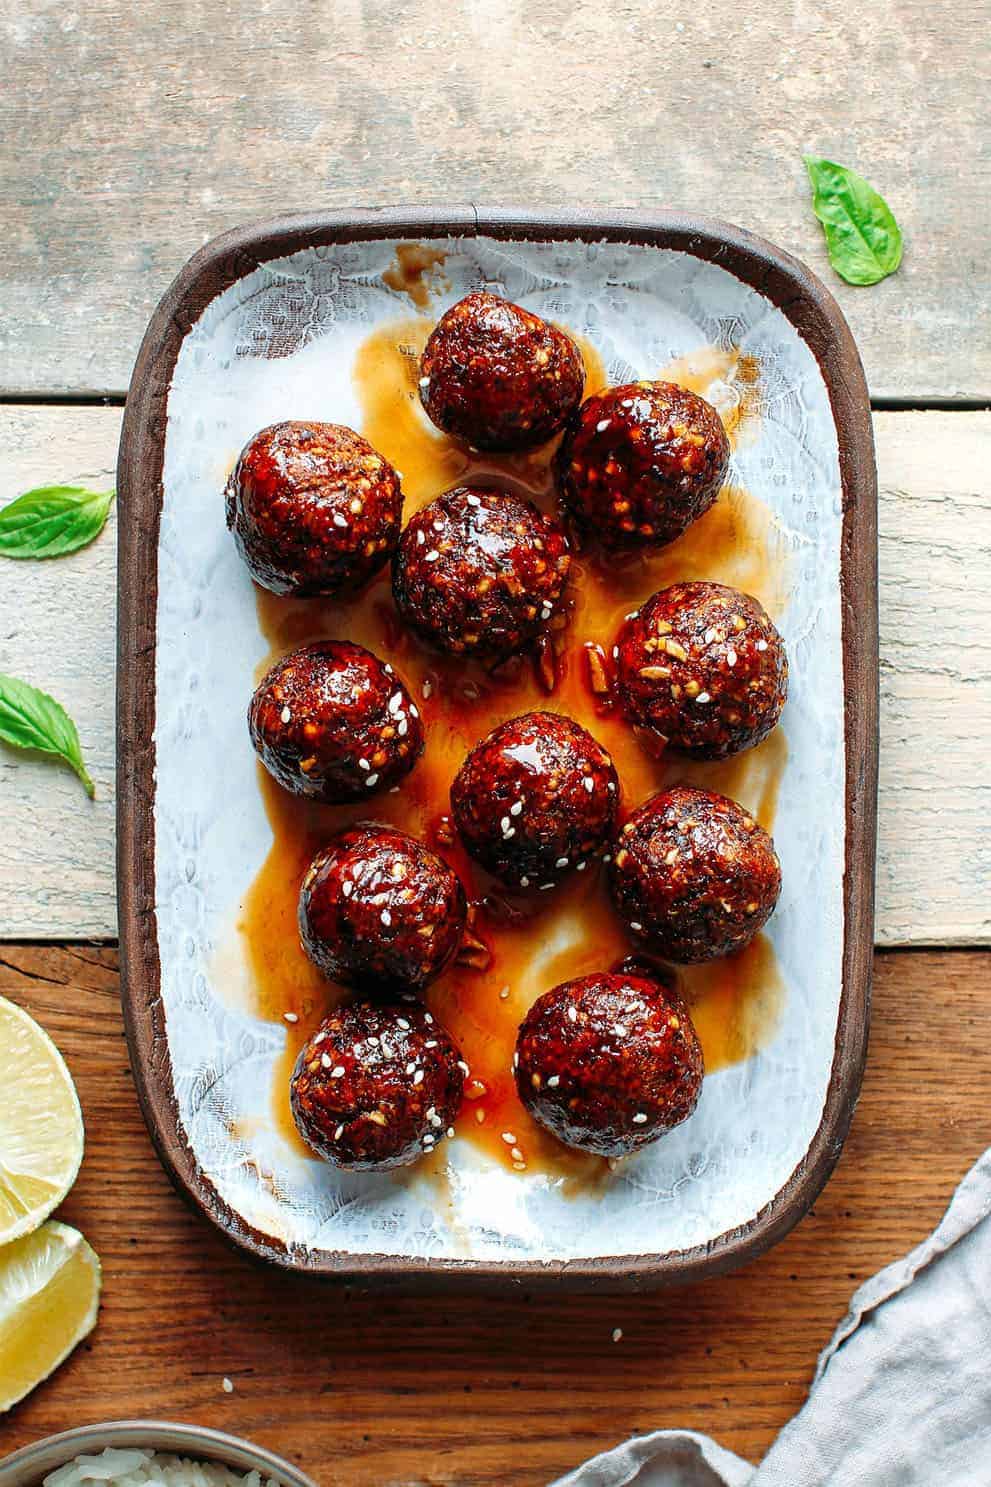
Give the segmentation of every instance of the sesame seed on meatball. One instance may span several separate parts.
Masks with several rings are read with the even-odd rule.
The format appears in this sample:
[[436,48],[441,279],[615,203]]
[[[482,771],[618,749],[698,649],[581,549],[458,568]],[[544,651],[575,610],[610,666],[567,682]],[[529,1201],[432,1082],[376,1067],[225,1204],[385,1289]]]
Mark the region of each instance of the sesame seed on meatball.
[[423,724],[405,685],[389,665],[358,644],[344,641],[325,641],[298,648],[275,664],[256,689],[248,712],[251,740],[268,772],[289,792],[333,804],[358,800],[393,787],[410,772],[424,748]]
[[409,1164],[434,1149],[450,1130],[461,1106],[466,1066],[449,1034],[423,1009],[414,1002],[393,1004],[355,1002],[333,1011],[300,1052],[290,1081],[291,1110],[300,1135],[317,1155],[338,1167],[359,1170],[384,1170]]
[[675,539],[714,503],[727,472],[730,450],[726,433],[717,411],[701,397],[675,383],[639,382],[614,387],[587,399],[572,417],[554,461],[560,502],[580,533],[610,550],[662,547]]
[[328,423],[287,421],[260,430],[243,449],[226,487],[226,521],[254,581],[275,593],[302,596],[328,596],[356,591],[381,568],[395,550],[401,527],[403,498],[398,473],[365,439],[347,427]]
[[562,594],[570,563],[566,538],[558,523],[543,516],[531,502],[503,491],[464,487],[446,492],[414,515],[404,530],[393,565],[393,592],[401,617],[421,638],[438,650],[498,661],[530,645],[547,625]]
[[506,886],[535,890],[554,887],[571,870],[583,871],[590,860],[604,850],[614,830],[618,799],[618,779],[611,757],[584,728],[565,715],[535,711],[509,720],[496,728],[472,750],[460,768],[451,788],[452,817],[467,851]]
[[652,1142],[687,1119],[697,1106],[704,1072],[702,1051],[691,1019],[678,995],[645,976],[598,973],[563,983],[538,998],[518,1031],[515,1077],[521,1101],[537,1121],[567,1145],[608,1157],[623,1157]]
[[717,583],[696,581],[675,584],[653,595],[636,614],[625,621],[617,639],[617,684],[624,711],[630,720],[664,737],[672,747],[699,758],[719,759],[755,746],[776,726],[787,695],[788,664],[781,636],[757,599]]
[[610,866],[610,887],[615,907],[635,937],[648,948],[675,962],[690,963],[715,959],[743,948],[756,936],[775,908],[781,885],[780,867],[770,835],[735,801],[703,789],[677,787],[655,795],[631,815],[618,837]]
[[445,313],[430,336],[421,359],[419,389],[425,411],[437,428],[478,450],[507,451],[532,448],[551,439],[580,401],[586,373],[579,348],[564,332],[534,314],[490,293],[470,293]]
[[442,972],[458,949],[465,926],[467,907],[464,890],[456,874],[440,857],[409,835],[387,826],[363,824],[338,834],[317,854],[303,878],[299,904],[299,928],[304,951],[325,976],[339,983],[368,990],[422,990]]

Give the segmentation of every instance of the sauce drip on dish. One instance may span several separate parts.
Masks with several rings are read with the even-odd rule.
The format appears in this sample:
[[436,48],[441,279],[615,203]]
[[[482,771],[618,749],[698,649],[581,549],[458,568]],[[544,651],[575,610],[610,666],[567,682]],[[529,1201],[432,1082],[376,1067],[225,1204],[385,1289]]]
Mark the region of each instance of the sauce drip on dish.
[[[634,950],[609,904],[598,863],[545,896],[512,895],[497,887],[451,838],[449,786],[470,747],[504,719],[537,709],[564,712],[585,726],[612,755],[621,780],[624,814],[659,789],[681,782],[730,794],[772,830],[787,747],[779,728],[757,748],[718,764],[652,757],[605,696],[595,694],[587,645],[597,645],[608,674],[613,639],[624,616],[658,589],[681,578],[713,579],[752,593],[775,618],[787,603],[787,549],[767,507],[743,488],[725,487],[714,506],[671,545],[655,555],[601,561],[579,553],[573,565],[567,621],[554,637],[556,683],[552,693],[533,658],[514,658],[492,673],[473,661],[430,654],[398,623],[386,569],[356,600],[290,600],[256,588],[259,624],[271,648],[255,679],[290,648],[323,638],[350,638],[392,663],[409,687],[426,723],[427,752],[397,792],[351,806],[323,806],[288,795],[258,766],[258,779],[273,836],[272,848],[243,901],[239,924],[257,1014],[287,1028],[287,1048],[274,1074],[273,1111],[279,1132],[303,1154],[289,1108],[289,1079],[298,1050],[343,992],[323,979],[300,949],[296,921],[300,880],[310,860],[331,834],[361,820],[384,821],[423,839],[452,863],[475,904],[476,967],[455,963],[427,991],[425,1001],[458,1042],[471,1069],[457,1132],[507,1167],[559,1177],[583,1190],[603,1175],[604,1160],[562,1147],[531,1120],[518,1100],[510,1068],[518,1024],[536,997],[560,981],[611,968]],[[424,317],[381,325],[358,348],[353,375],[363,412],[360,432],[402,475],[406,519],[432,498],[459,483],[502,485],[553,511],[550,465],[554,444],[520,455],[476,456],[454,446],[428,424],[417,399],[417,361],[433,325]],[[677,970],[679,983],[692,1011],[709,1073],[746,1059],[771,1041],[785,994],[771,943],[763,934],[737,956]],[[656,373],[709,397],[719,383],[720,407],[731,443],[745,439],[760,406],[759,369],[734,349],[705,348]],[[586,395],[607,386],[606,372],[594,348],[577,336],[587,367]]]

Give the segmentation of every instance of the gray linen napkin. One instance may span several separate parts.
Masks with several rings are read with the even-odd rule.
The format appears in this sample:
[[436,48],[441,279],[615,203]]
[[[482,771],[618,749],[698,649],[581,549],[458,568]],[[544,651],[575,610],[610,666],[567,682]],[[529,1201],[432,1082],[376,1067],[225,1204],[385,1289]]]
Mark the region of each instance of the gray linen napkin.
[[991,1482],[991,1148],[964,1178],[937,1230],[907,1257],[891,1264],[857,1290],[848,1313],[820,1357],[808,1401],[757,1468],[692,1431],[659,1431],[602,1454],[558,1481],[553,1487],[826,1487],[988,1487]]

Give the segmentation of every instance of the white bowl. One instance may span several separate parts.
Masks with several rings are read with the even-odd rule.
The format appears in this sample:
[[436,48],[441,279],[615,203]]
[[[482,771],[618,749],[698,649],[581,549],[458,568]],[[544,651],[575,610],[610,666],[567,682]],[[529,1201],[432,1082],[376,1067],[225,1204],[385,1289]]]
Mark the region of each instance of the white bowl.
[[317,1487],[311,1479],[279,1457],[249,1442],[205,1427],[154,1421],[130,1420],[81,1427],[48,1437],[15,1452],[0,1463],[0,1487],[39,1487],[46,1475],[80,1455],[98,1454],[108,1447],[152,1450],[215,1463],[246,1473],[255,1470],[279,1483],[281,1487]]

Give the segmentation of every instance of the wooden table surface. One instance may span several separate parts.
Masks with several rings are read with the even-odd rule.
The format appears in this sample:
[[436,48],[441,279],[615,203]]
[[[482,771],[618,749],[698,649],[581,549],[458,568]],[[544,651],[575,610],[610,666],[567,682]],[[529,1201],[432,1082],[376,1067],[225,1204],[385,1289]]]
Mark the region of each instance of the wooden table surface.
[[[69,1425],[137,1413],[200,1421],[248,1435],[290,1456],[326,1486],[538,1484],[630,1434],[672,1424],[701,1429],[755,1461],[803,1401],[816,1360],[858,1282],[923,1238],[991,1134],[987,1002],[991,964],[991,795],[986,740],[991,734],[991,353],[986,330],[991,272],[984,244],[988,193],[986,4],[963,0],[951,17],[913,0],[883,7],[714,3],[686,10],[633,0],[300,1],[296,5],[182,0],[157,9],[96,0],[84,8],[27,0],[0,10],[7,76],[0,94],[0,198],[6,237],[0,300],[0,503],[37,483],[111,480],[123,397],[138,340],[153,306],[188,254],[217,231],[257,216],[313,206],[449,200],[683,208],[727,217],[776,240],[826,276],[858,336],[875,404],[880,476],[882,754],[874,1022],[864,1093],[839,1167],[812,1214],[775,1250],[740,1274],[653,1298],[396,1300],[319,1285],[259,1267],[229,1249],[173,1195],[142,1125],[128,1068],[118,1001],[113,864],[114,524],[90,550],[55,564],[4,564],[0,576],[0,666],[54,692],[76,717],[99,794],[90,806],[71,776],[0,748],[0,991],[33,1012],[62,1046],[79,1086],[89,1139],[80,1181],[61,1212],[93,1241],[106,1267],[100,1327],[52,1380],[0,1422],[0,1452]],[[804,181],[803,150],[851,163],[882,188],[906,232],[904,267],[876,289],[852,290],[831,277]]]

